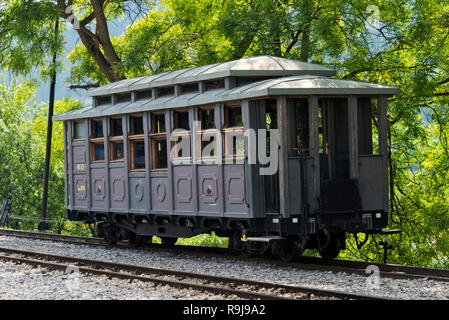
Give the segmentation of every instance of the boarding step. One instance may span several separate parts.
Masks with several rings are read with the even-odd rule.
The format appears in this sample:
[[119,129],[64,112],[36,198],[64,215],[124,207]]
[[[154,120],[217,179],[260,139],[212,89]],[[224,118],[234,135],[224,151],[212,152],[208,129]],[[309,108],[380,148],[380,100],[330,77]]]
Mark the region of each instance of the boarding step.
[[286,238],[279,236],[261,236],[259,237],[246,237],[247,241],[260,242],[264,242],[281,241],[286,240]]

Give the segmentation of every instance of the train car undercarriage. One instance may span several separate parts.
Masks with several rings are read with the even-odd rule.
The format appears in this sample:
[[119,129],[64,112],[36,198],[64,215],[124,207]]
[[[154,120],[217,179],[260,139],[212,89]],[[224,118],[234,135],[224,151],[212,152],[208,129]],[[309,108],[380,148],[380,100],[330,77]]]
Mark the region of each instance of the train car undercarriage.
[[[343,230],[340,223],[332,224],[332,219],[323,219],[327,224],[317,224],[315,218],[309,218],[308,223],[304,223],[304,219],[300,216],[293,217],[286,219],[278,216],[274,217],[254,219],[241,219],[206,217],[194,217],[122,214],[100,213],[87,213],[68,210],[69,219],[83,221],[87,224],[97,223],[97,236],[104,239],[110,246],[120,241],[126,241],[132,246],[138,246],[152,242],[153,235],[159,237],[163,245],[174,245],[179,238],[187,238],[201,234],[214,232],[218,237],[228,237],[228,248],[249,256],[277,256],[282,260],[288,262],[297,260],[306,249],[316,249],[322,258],[331,259],[337,257],[341,250],[346,249],[346,234],[353,234],[356,240],[357,249],[361,249],[368,239],[369,235],[378,234],[390,234],[398,232],[393,230],[387,231],[374,228],[372,222],[365,218],[368,214],[354,214],[352,220],[345,217],[349,221],[353,221],[350,229]],[[358,241],[357,233],[364,233],[364,240]],[[377,225],[384,225],[378,221]]]

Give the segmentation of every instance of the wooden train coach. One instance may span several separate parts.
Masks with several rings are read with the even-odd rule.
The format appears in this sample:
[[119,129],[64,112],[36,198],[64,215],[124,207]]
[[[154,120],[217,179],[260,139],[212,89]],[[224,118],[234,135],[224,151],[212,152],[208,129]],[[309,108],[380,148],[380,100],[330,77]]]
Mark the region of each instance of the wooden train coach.
[[267,56],[261,56],[124,80],[90,90],[91,106],[54,116],[54,120],[64,121],[66,204],[69,219],[91,223],[98,222],[98,233],[112,243],[123,238],[135,242],[148,240],[153,236],[161,237],[163,243],[173,244],[178,237],[188,237],[214,231],[217,235],[229,237],[232,248],[253,253],[274,252],[286,260],[294,259],[306,248],[316,248],[324,258],[336,257],[345,246],[345,233],[380,234],[388,221],[387,98],[398,93],[399,89],[377,84],[336,79],[334,70],[319,65]]

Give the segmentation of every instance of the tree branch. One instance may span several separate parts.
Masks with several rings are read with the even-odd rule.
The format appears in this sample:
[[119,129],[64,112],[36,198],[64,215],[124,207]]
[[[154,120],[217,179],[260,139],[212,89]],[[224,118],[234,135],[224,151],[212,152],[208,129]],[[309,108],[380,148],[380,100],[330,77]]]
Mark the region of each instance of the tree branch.
[[78,89],[81,89],[88,90],[92,88],[96,88],[100,86],[99,84],[95,84],[89,83],[91,84],[79,85],[72,85],[68,88],[72,90]]

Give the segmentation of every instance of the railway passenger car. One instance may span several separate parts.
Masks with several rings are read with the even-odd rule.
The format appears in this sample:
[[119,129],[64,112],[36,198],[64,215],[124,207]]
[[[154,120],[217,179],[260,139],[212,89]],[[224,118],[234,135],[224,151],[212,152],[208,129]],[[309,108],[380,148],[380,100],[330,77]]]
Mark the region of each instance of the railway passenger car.
[[91,106],[54,116],[54,120],[64,121],[66,207],[69,219],[88,223],[99,222],[99,234],[111,242],[124,238],[132,242],[157,236],[166,244],[173,244],[178,237],[188,237],[214,231],[217,235],[229,237],[232,248],[253,253],[273,252],[288,261],[296,257],[306,248],[316,248],[324,258],[334,258],[345,247],[345,233],[379,234],[388,222],[387,111],[387,98],[398,93],[399,89],[377,84],[337,79],[335,71],[324,66],[268,56],[260,56],[124,80],[90,90]]

